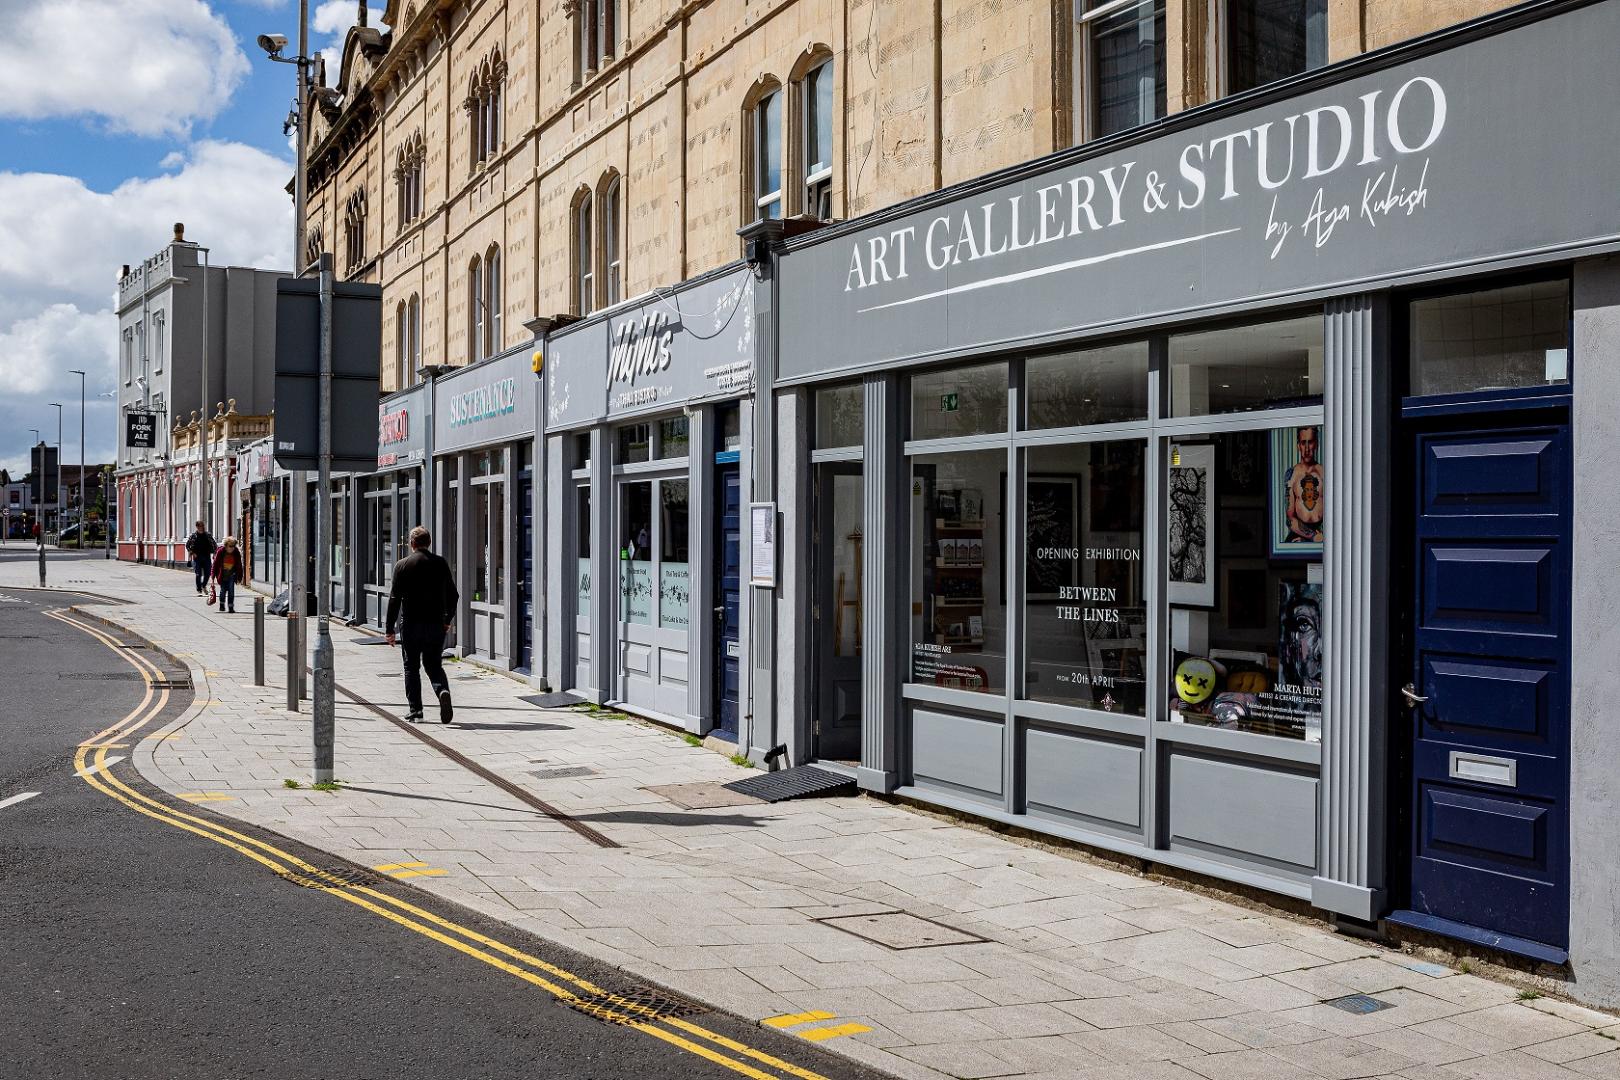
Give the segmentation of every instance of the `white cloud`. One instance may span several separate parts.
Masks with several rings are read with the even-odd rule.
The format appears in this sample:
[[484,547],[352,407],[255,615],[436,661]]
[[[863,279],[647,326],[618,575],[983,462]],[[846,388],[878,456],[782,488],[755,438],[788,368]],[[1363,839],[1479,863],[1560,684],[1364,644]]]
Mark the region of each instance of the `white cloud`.
[[[314,51],[325,60],[328,85],[334,85],[341,74],[343,42],[348,30],[357,23],[358,7],[357,0],[324,0],[311,14],[311,29],[314,34],[329,36],[330,40]],[[368,6],[368,26],[381,27],[383,10]]]
[[291,201],[284,188],[291,174],[291,162],[241,144],[205,141],[194,146],[163,175],[128,180],[109,192],[93,191],[77,178],[55,174],[0,172],[0,387],[0,467],[26,466],[29,429],[49,424],[55,441],[55,412],[44,403],[55,400],[73,403],[65,425],[72,455],[76,455],[78,377],[67,373],[72,367],[86,370],[91,411],[86,424],[90,459],[110,459],[115,438],[113,410],[95,395],[114,386],[117,331],[112,299],[121,263],[137,264],[169,242],[174,222],[186,222],[188,238],[210,247],[212,263],[278,268],[290,263]]
[[0,64],[0,116],[29,120],[84,116],[101,120],[112,130],[146,136],[184,134],[194,122],[214,117],[224,108],[249,66],[226,21],[201,0],[0,0],[0,39],[7,43],[5,63]]

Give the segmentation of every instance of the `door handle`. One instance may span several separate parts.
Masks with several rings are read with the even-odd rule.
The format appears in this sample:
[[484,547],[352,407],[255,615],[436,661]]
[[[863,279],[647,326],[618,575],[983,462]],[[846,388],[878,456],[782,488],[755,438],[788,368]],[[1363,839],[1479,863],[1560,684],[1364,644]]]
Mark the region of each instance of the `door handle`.
[[1401,688],[1401,693],[1406,700],[1408,707],[1414,707],[1429,700],[1428,696],[1416,694],[1414,685],[1410,682]]

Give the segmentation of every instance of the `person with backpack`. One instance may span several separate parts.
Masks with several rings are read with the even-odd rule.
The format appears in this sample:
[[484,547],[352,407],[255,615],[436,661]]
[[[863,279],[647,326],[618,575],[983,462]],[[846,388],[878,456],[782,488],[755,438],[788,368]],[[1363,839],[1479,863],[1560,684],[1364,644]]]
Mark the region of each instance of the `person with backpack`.
[[245,561],[234,537],[227,536],[213,559],[211,577],[217,582],[219,610],[223,612],[234,613],[234,597],[236,584],[245,580]]
[[[394,646],[399,639],[403,647],[405,686],[408,705],[407,720],[414,723],[424,718],[420,669],[425,668],[439,703],[441,723],[452,723],[453,715],[450,691],[441,660],[445,637],[453,623],[459,598],[448,562],[430,550],[431,538],[427,529],[419,526],[410,530],[409,541],[412,553],[394,565],[384,628],[388,646]],[[397,640],[395,630],[403,606],[403,620]]]
[[207,530],[203,521],[199,520],[195,524],[195,530],[187,539],[185,547],[194,569],[196,589],[198,596],[204,594],[212,574],[213,561],[219,546]]

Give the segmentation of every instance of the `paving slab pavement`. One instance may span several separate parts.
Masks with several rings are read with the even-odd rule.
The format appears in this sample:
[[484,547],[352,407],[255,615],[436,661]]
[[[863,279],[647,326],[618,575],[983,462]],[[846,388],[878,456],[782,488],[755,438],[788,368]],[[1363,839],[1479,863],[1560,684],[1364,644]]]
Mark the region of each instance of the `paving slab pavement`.
[[[198,700],[186,716],[131,749],[139,771],[174,795],[207,793],[209,810],[266,827],[365,866],[411,863],[412,884],[722,1009],[821,1041],[827,1048],[901,1077],[1065,1077],[1077,1080],[1332,1080],[1620,1077],[1620,1020],[1552,999],[1524,999],[1516,988],[1427,963],[1279,913],[1265,912],[861,796],[688,809],[693,791],[749,775],[721,755],[688,745],[677,733],[612,714],[540,709],[519,699],[533,689],[468,663],[449,664],[458,724],[425,724],[425,733],[620,846],[605,849],[351,700],[338,698],[336,760],[341,792],[288,788],[309,778],[309,715],[285,713],[284,662],[269,660],[270,686],[252,686],[250,597],[233,617],[206,609],[181,573],[116,563],[74,568],[75,586],[128,602],[96,611],[192,665]],[[334,622],[338,684],[396,716],[405,712],[396,652]],[[1360,1016],[1322,1002],[1361,992],[1393,1007]],[[0,584],[27,585],[31,566],[0,564]],[[934,944],[923,919],[957,944]],[[278,620],[271,622],[272,651],[285,640]]]

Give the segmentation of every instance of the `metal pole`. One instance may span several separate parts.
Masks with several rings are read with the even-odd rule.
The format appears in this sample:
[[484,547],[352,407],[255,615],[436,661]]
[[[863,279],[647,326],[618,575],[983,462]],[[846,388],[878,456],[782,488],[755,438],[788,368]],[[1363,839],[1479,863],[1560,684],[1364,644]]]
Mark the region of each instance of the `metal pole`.
[[58,457],[56,465],[57,497],[55,501],[56,530],[59,536],[62,529],[63,505],[63,494],[61,484],[61,462],[63,418],[63,406],[59,403],[49,403],[58,409],[58,441],[56,445],[58,452]]
[[209,260],[209,248],[199,247],[203,257],[202,284],[202,362],[201,389],[203,405],[203,421],[201,436],[202,517],[211,536],[215,533],[215,522],[212,515],[212,479],[209,472],[208,435],[211,422],[207,414],[207,406],[209,395],[209,348],[210,332],[208,296]]
[[299,646],[298,621],[289,607],[287,621],[287,711],[297,713],[300,709],[299,673],[301,666],[301,652]]
[[81,407],[79,452],[79,516],[78,549],[83,550],[87,526],[85,508],[86,503],[85,470],[85,405],[86,373],[82,371],[75,371],[81,376]]
[[112,488],[112,474],[110,470],[103,470],[103,508],[104,528],[104,560],[110,560],[113,541],[113,530],[114,514],[111,506]]
[[44,542],[44,535],[42,530],[39,540],[37,553],[38,561],[38,568],[39,584],[42,589],[46,586],[46,550]]
[[[308,480],[306,470],[294,470],[291,476],[289,583],[289,635],[299,661],[292,667],[292,683],[301,699],[305,685],[303,624],[307,603],[307,532]],[[305,121],[309,89],[308,0],[300,0],[299,9],[297,76],[297,129],[294,186],[294,216],[295,240],[292,252],[294,276],[302,276],[305,266],[302,254],[305,241],[307,189],[307,134]]]
[[265,686],[265,604],[263,596],[256,596],[254,600],[254,686]]
[[314,783],[330,783],[333,779],[335,688],[333,644],[330,634],[332,511],[330,494],[332,457],[331,437],[332,419],[332,322],[335,281],[332,255],[322,251],[319,262],[320,327],[318,486],[316,504],[316,547],[317,629],[314,653],[314,692],[313,715]]

